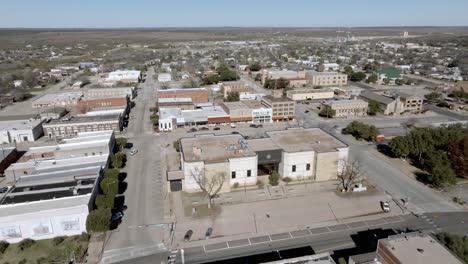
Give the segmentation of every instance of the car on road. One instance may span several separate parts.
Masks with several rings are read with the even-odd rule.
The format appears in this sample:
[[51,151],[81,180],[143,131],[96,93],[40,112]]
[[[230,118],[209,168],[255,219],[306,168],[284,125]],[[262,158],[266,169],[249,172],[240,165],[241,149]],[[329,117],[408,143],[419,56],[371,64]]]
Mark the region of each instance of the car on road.
[[190,128],[192,129],[188,130],[188,133],[196,132],[199,131],[195,128]]
[[210,129],[207,127],[202,127],[198,130],[202,131],[206,131]]
[[232,131],[234,132],[231,132],[231,134],[238,134],[240,133],[236,131]]
[[220,130],[220,128],[218,127],[214,127],[213,130]]
[[184,241],[186,242],[190,241],[191,237],[193,234],[193,230],[188,230],[185,235],[184,237]]
[[309,113],[309,110],[305,110],[304,114],[305,113]]
[[111,220],[113,222],[118,221],[123,217],[123,213],[119,212],[117,212],[113,214]]
[[130,155],[132,155],[132,156],[138,153],[138,149],[133,149],[130,151]]
[[249,127],[254,128],[258,127],[257,126],[256,124],[250,124]]
[[383,211],[386,212],[390,212],[390,206],[388,201],[381,201],[381,206]]
[[206,231],[205,235],[205,239],[209,239],[211,236],[213,232],[213,228],[209,227]]
[[258,124],[257,123],[256,128],[263,128],[263,125],[262,124]]
[[1,187],[0,189],[0,193],[4,193],[8,191],[8,187]]
[[236,124],[235,123],[231,123],[230,126],[232,128],[236,128]]

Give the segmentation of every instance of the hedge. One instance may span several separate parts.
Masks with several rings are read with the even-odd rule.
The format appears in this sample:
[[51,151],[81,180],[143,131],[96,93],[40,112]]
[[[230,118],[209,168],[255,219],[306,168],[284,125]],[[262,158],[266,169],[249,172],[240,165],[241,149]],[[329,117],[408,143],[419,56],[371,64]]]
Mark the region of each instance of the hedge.
[[111,209],[97,209],[90,212],[87,218],[86,225],[87,231],[90,232],[104,232],[109,230],[109,227],[111,223],[111,218],[112,216]]

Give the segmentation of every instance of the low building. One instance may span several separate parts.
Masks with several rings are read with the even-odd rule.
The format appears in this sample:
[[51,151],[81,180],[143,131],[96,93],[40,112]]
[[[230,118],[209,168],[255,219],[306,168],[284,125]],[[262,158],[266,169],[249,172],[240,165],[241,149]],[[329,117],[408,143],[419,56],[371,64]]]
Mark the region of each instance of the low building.
[[355,116],[366,116],[368,112],[368,104],[366,101],[360,100],[331,100],[323,102],[322,101],[322,106],[328,106],[333,110],[335,111],[335,116],[333,117],[341,118],[345,118]]
[[230,116],[224,110],[221,106],[204,106],[199,109],[191,110],[183,110],[182,115],[184,119],[185,124],[196,125],[213,124],[222,123],[226,123],[230,122]]
[[191,98],[192,102],[195,103],[207,103],[209,100],[209,94],[207,89],[203,88],[186,88],[184,89],[177,89],[159,90],[158,93],[158,98]]
[[128,108],[129,104],[129,99],[125,94],[124,96],[116,97],[112,97],[94,98],[96,97],[90,98],[84,98],[78,102],[77,106],[77,110],[82,113],[85,113],[90,110],[99,110],[121,108]]
[[208,135],[199,135],[192,138],[184,138],[180,140],[181,154],[183,190],[189,192],[197,192],[201,190],[197,178],[204,175],[208,177],[221,177],[226,181],[221,190],[226,193],[233,185],[256,185],[258,173],[264,173],[267,167],[278,171],[282,177],[287,177],[293,180],[303,180],[308,179],[316,181],[325,181],[336,180],[337,174],[340,170],[343,162],[347,159],[349,149],[347,145],[318,128],[307,129],[301,128],[283,130],[267,132],[267,138],[253,139],[247,140],[240,134],[216,136],[212,134]]
[[391,236],[386,239],[381,239],[378,241],[377,254],[382,264],[418,263],[431,264],[438,264],[442,263],[447,264],[460,264],[464,262],[462,261],[430,235],[415,232],[413,233],[402,234]]
[[308,81],[307,80],[304,71],[277,70],[276,71],[272,70],[263,70],[262,73],[262,77],[261,81],[263,86],[265,84],[266,80],[272,80],[285,79],[289,81],[289,86],[292,87],[302,87],[306,85]]
[[113,114],[115,115],[91,116],[84,116],[68,117],[57,120],[52,120],[47,123],[43,124],[44,135],[50,138],[64,138],[76,136],[79,132],[85,132],[104,131],[111,130],[115,132],[119,132],[122,130],[123,118],[122,114]]
[[178,108],[184,110],[193,110],[195,107],[193,103],[191,98],[159,98],[157,104],[158,109],[165,108]]
[[6,168],[8,168],[12,163],[16,162],[19,157],[16,148],[12,147],[8,147],[6,148],[2,147],[0,153],[0,175],[3,175]]
[[260,101],[251,100],[247,100],[245,101],[241,101],[250,109],[252,113],[251,117],[252,123],[256,124],[267,123],[271,123],[273,120],[273,110],[274,109],[265,107]]
[[222,88],[224,98],[227,98],[228,94],[231,93],[236,92],[240,94],[243,93],[249,93],[251,90],[247,88],[245,82],[241,81],[228,81],[230,82],[225,82],[221,83],[221,90]]
[[33,142],[37,140],[38,138],[42,136],[42,120],[38,119],[27,119],[23,120],[10,120],[0,121],[0,143],[26,142],[28,141]]
[[404,93],[397,93],[397,98],[398,96],[403,105],[403,110],[404,112],[415,113],[420,113],[424,110],[423,105],[423,98],[420,97],[415,95],[412,95]]
[[324,72],[310,71],[306,71],[305,75],[308,81],[308,85],[311,86],[342,86],[347,85],[347,81],[348,77],[346,74],[344,74],[337,72]]
[[107,79],[106,77],[106,81],[115,82],[137,83],[141,80],[141,73],[140,71],[132,70],[120,70],[112,72],[109,73]]
[[397,79],[401,78],[401,72],[399,69],[393,68],[384,68],[382,69],[381,69],[377,72],[380,80],[382,81],[386,79],[393,80],[393,81]]
[[161,73],[159,74],[158,75],[158,82],[168,82],[172,81],[172,77],[170,73]]
[[272,108],[272,121],[289,120],[295,120],[295,107],[296,103],[289,98],[277,95],[273,96],[264,96],[261,101],[262,105],[266,108]]
[[32,101],[32,107],[34,108],[49,107],[60,107],[58,106],[67,107],[77,105],[78,101],[82,98],[83,94],[84,93],[78,92],[70,92],[70,93],[48,94],[46,94]]
[[107,97],[111,98],[116,97],[122,97],[127,96],[131,99],[133,99],[135,95],[135,91],[134,87],[100,87],[98,88],[91,88],[87,89],[84,93],[84,97],[87,98],[103,98]]
[[67,112],[66,108],[62,107],[52,107],[54,108],[49,108],[42,112],[40,115],[41,120],[46,121],[53,119],[59,119],[64,116],[65,116]]
[[330,89],[316,89],[306,88],[304,89],[300,89],[288,90],[286,93],[287,97],[295,101],[312,100],[325,100],[332,99],[334,96],[334,91]]
[[183,126],[185,123],[184,118],[182,114],[182,110],[179,108],[159,108],[159,121],[158,119],[159,124],[158,125],[159,131],[165,132],[173,130],[179,126]]
[[114,144],[114,136],[112,131],[108,132],[97,132],[79,134],[78,137],[57,145],[29,149],[26,153],[18,162],[11,165],[6,171],[7,178],[15,177],[14,186],[5,195],[0,203],[0,239],[13,244],[27,238],[36,240],[49,239],[54,237],[78,235],[86,231],[86,220],[89,213],[94,207],[94,203],[103,169],[107,167],[108,159]]
[[364,100],[368,102],[370,101],[374,101],[378,103],[380,107],[380,108],[384,115],[390,115],[401,114],[404,110],[404,106],[401,100],[386,96],[378,94],[373,92],[368,91],[364,91],[360,93],[359,97]]
[[251,122],[252,120],[252,109],[251,109],[245,104],[241,101],[237,101],[239,102],[226,102],[220,103],[220,106],[229,114],[230,118],[230,122]]

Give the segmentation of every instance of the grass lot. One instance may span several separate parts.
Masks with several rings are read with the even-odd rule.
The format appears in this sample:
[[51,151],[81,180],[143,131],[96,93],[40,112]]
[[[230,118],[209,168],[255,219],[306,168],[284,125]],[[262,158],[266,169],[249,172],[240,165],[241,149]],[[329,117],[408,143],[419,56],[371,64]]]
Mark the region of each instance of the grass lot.
[[4,264],[11,263],[9,264],[24,263],[32,264],[49,263],[66,263],[75,255],[76,259],[79,260],[83,257],[87,249],[89,236],[85,234],[84,235],[65,237],[36,241],[31,247],[21,250],[20,246],[22,242],[14,244],[10,244],[3,254],[0,253],[0,263]]

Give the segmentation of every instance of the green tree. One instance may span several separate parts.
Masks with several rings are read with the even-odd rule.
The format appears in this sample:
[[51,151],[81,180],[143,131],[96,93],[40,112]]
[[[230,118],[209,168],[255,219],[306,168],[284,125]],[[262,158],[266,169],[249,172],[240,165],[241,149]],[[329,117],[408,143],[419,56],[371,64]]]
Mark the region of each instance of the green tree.
[[276,186],[279,185],[280,179],[280,175],[276,170],[274,171],[273,171],[269,177],[269,182],[272,186]]
[[396,157],[401,157],[406,158],[411,152],[410,147],[411,149],[411,144],[408,142],[408,138],[404,136],[397,136],[390,141],[388,146],[393,153]]
[[213,74],[209,75],[203,78],[202,81],[205,85],[209,85],[218,83],[220,80],[219,76],[216,74]]
[[124,149],[128,141],[127,138],[119,137],[118,139],[117,137],[115,141],[119,149],[120,150]]
[[0,240],[0,253],[2,254],[6,251],[10,244],[6,241],[2,240],[1,242]]
[[468,263],[468,239],[466,236],[464,237],[448,233],[440,233],[436,235],[436,237],[441,243],[466,263]]
[[228,92],[227,97],[225,101],[230,102],[236,102],[240,100],[240,97],[239,92]]
[[441,94],[437,92],[432,92],[428,94],[427,94],[424,96],[426,100],[427,100],[431,102],[438,102],[441,98]]
[[368,104],[368,111],[369,115],[376,115],[377,113],[381,112],[380,104],[376,101],[372,100],[370,100]]
[[112,214],[110,209],[98,209],[90,212],[87,218],[86,225],[87,231],[90,232],[104,232],[108,230],[110,226]]
[[280,78],[275,80],[269,79],[268,78],[265,82],[264,87],[268,89],[284,89],[288,87],[289,87],[290,81],[284,78]]
[[319,116],[328,118],[332,118],[336,115],[336,111],[333,109],[328,105],[324,105],[321,109],[320,113],[319,111]]
[[180,144],[179,140],[177,140],[173,142],[173,146],[176,151],[179,152],[180,152]]
[[86,68],[83,72],[83,75],[88,76],[92,76],[93,74],[90,69]]
[[453,141],[449,143],[448,148],[448,154],[453,165],[453,168],[455,172],[458,177],[468,178],[468,135],[467,135],[462,139],[457,141]]
[[366,78],[366,74],[363,72],[353,72],[355,73],[351,74],[350,80],[352,81],[359,82],[365,79]]
[[106,195],[114,195],[114,196],[118,193],[119,187],[119,182],[117,179],[107,178],[103,178],[105,179],[101,180],[100,185],[102,192]]
[[19,250],[20,249],[21,251],[25,251],[24,250],[29,248],[36,244],[36,241],[32,239],[27,238],[22,240],[18,243]]
[[119,173],[120,173],[118,169],[113,168],[109,168],[104,171],[104,178],[107,179],[113,179],[118,180]]
[[395,84],[400,86],[405,84],[404,80],[402,79],[396,79],[395,82]]
[[371,141],[375,139],[376,136],[380,134],[379,130],[373,125],[368,125],[361,122],[355,121],[353,121],[345,127],[342,131],[343,134],[350,134],[359,140],[363,139],[367,141]]
[[349,65],[348,65],[344,67],[344,73],[348,75],[349,76],[351,76],[353,73],[354,72],[352,67]]
[[96,207],[99,209],[110,209],[114,208],[115,196],[111,194],[107,195],[97,195],[95,201]]
[[442,151],[438,150],[439,151],[432,151],[425,154],[424,160],[425,160],[423,168],[430,174],[428,178],[428,182],[435,187],[441,187],[449,185],[452,185],[456,183],[456,177],[455,173],[452,168],[452,165],[446,153]]
[[255,72],[260,71],[262,67],[261,66],[258,62],[256,62],[252,63],[249,67],[250,71],[254,71]]
[[111,164],[113,168],[121,168],[123,167],[125,162],[126,156],[124,153],[118,152],[120,153],[112,154],[110,158],[111,158]]
[[378,81],[378,77],[377,74],[372,74],[366,79],[366,83],[376,83]]

